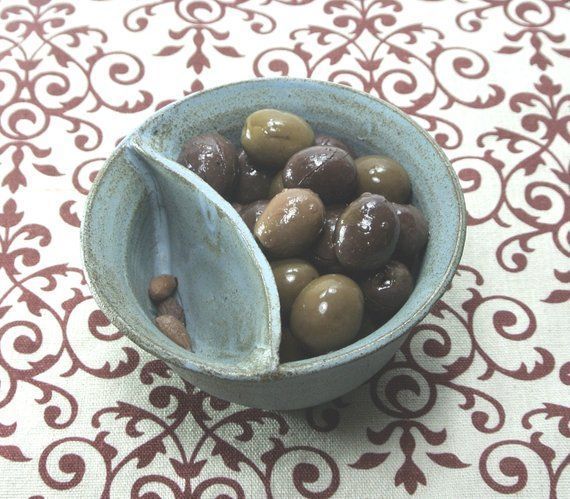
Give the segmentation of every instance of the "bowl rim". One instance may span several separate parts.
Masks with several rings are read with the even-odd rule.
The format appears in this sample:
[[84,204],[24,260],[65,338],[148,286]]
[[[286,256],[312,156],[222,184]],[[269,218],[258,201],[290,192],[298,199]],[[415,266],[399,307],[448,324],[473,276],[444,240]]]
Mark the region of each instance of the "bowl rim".
[[[459,264],[465,244],[467,215],[465,202],[459,180],[448,158],[432,136],[407,114],[393,104],[360,90],[344,85],[328,81],[305,78],[281,77],[270,77],[242,80],[217,86],[193,93],[167,105],[151,115],[125,136],[108,157],[92,185],[88,195],[80,231],[81,247],[81,254],[87,281],[97,304],[110,319],[121,323],[121,328],[130,340],[151,354],[186,371],[191,371],[243,381],[254,380],[266,380],[278,377],[292,377],[315,373],[342,365],[346,365],[373,354],[387,344],[397,340],[403,336],[426,316],[439,298],[444,294],[452,279]],[[445,167],[448,176],[452,183],[453,195],[459,214],[459,222],[452,254],[439,284],[405,321],[394,326],[381,335],[368,341],[364,338],[342,348],[317,357],[277,365],[276,371],[253,374],[242,372],[229,373],[212,367],[203,369],[191,362],[181,349],[167,350],[149,337],[141,335],[113,312],[90,279],[88,269],[93,266],[88,261],[86,246],[90,228],[89,215],[102,179],[114,158],[125,144],[144,126],[184,102],[203,94],[233,87],[262,84],[268,81],[287,82],[345,91],[379,103],[389,109],[407,122],[428,141]]]

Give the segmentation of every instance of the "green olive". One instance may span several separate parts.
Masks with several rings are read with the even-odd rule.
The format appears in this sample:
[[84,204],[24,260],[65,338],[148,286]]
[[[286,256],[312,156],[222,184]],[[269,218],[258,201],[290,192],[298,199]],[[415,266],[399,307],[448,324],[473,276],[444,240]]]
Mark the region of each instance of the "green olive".
[[351,278],[338,274],[330,274],[315,279],[304,288],[294,301],[290,321],[290,328],[293,335],[314,354],[322,354],[342,347],[354,340],[360,329],[363,315],[364,301],[363,294],[359,287]]
[[312,265],[305,261],[300,259],[288,259],[271,262],[271,266],[278,290],[281,306],[281,313],[288,314],[294,301],[303,288],[319,276],[318,272]]
[[325,210],[323,203],[315,193],[307,189],[286,189],[271,200],[255,224],[254,233],[261,245],[273,256],[279,258],[295,257],[304,253],[318,237],[323,227]]
[[409,177],[406,171],[397,161],[385,156],[374,155],[361,157],[355,161],[357,171],[358,189],[360,194],[368,192],[374,194],[378,194],[383,196],[389,201],[397,203],[406,203],[410,196],[410,184]]
[[315,137],[313,131],[307,122],[299,116],[286,112],[274,109],[262,109],[251,114],[247,117],[242,131],[241,142],[244,149],[253,162],[258,166],[265,169],[275,171],[282,168],[290,157],[297,152],[312,145]]

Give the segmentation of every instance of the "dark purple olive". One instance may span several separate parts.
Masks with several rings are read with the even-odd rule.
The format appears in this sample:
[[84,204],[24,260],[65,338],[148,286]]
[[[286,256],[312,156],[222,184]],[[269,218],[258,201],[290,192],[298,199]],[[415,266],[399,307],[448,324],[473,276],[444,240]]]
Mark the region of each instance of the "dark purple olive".
[[214,132],[191,138],[185,143],[181,152],[178,158],[178,162],[197,174],[219,193],[226,198],[231,195],[238,172],[237,155],[235,148],[228,140],[216,132]]
[[413,205],[402,205],[394,203],[394,207],[400,223],[400,233],[395,252],[395,257],[407,263],[411,262],[420,257],[426,245],[428,238],[428,226],[427,221],[421,211]]
[[396,261],[391,261],[379,271],[361,282],[361,288],[364,295],[366,308],[375,319],[383,323],[391,318],[404,304],[408,299],[412,292],[414,285],[412,275],[405,265]]
[[272,178],[269,174],[256,168],[249,159],[246,153],[242,150],[238,158],[238,174],[233,198],[239,203],[246,204],[262,199],[267,199],[269,188]]
[[342,213],[337,223],[335,235],[335,249],[336,255],[341,265],[351,271],[370,270],[377,270],[389,261],[394,251],[400,232],[399,222],[393,207],[383,196],[366,193],[350,204]]
[[353,158],[354,156],[353,152],[350,147],[341,140],[335,137],[328,135],[319,135],[315,137],[315,145],[330,146],[342,149],[349,153]]
[[313,264],[323,273],[342,273],[342,268],[337,258],[335,250],[335,232],[338,219],[346,207],[343,206],[332,207],[327,209],[325,215],[325,221],[321,235],[312,249],[310,257]]
[[353,160],[345,150],[329,146],[314,146],[299,151],[290,158],[283,171],[283,185],[287,188],[307,188],[318,194],[326,205],[347,202],[353,195],[356,188],[356,168]]
[[239,213],[242,218],[252,233],[256,222],[264,211],[268,204],[268,200],[259,200],[244,206]]

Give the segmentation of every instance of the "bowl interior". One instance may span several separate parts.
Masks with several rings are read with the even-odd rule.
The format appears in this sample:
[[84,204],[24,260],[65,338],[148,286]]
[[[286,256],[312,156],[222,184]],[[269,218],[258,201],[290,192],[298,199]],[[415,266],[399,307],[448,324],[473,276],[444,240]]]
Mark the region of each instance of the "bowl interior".
[[[408,171],[412,185],[413,203],[423,211],[429,223],[430,238],[412,296],[391,320],[369,336],[338,351],[313,359],[286,364],[282,368],[292,373],[349,360],[378,348],[422,319],[448,284],[459,260],[464,238],[464,205],[457,181],[445,156],[425,132],[395,108],[371,97],[344,87],[316,81],[287,79],[261,79],[221,87],[191,96],[165,108],[145,122],[136,132],[136,138],[172,161],[176,159],[183,143],[188,137],[215,130],[239,145],[239,136],[246,116],[257,109],[271,107],[293,112],[305,118],[317,133],[328,133],[339,137],[351,145],[358,154],[385,154],[399,161]],[[149,269],[154,250],[148,234],[144,236],[150,214],[143,184],[133,189],[128,183],[137,184],[138,179],[118,179],[120,168],[110,166],[124,159],[114,157],[103,171],[92,193],[86,219],[90,231],[96,223],[100,232],[99,245],[113,245],[114,228],[105,228],[104,217],[96,206],[107,206],[107,217],[120,213],[128,237],[123,250],[131,255],[130,264],[123,268],[99,268],[98,274],[112,272],[113,286],[137,302],[139,311],[149,307],[145,293],[131,288],[125,283],[137,283],[138,288],[151,274],[137,270],[145,263]],[[220,290],[234,279],[248,279],[251,269],[246,270],[243,276],[232,275],[228,280],[215,274],[221,270],[215,258],[232,259],[231,254],[213,254],[199,263],[213,271],[208,274]],[[212,329],[219,331],[230,326],[215,320],[221,303],[212,295],[209,304],[201,299],[201,321],[212,323]],[[133,335],[149,335],[148,327],[137,327],[132,316],[123,321],[127,329],[134,329]],[[198,211],[192,214],[193,220],[177,230],[192,234],[193,225],[205,223]],[[174,354],[168,342],[152,352],[159,355]],[[252,319],[241,328],[258,327],[261,316],[253,314]],[[247,288],[263,285],[262,279],[249,278]],[[84,253],[94,254],[88,237],[84,237]],[[193,290],[185,290],[191,295],[199,292],[204,283],[195,283]],[[122,182],[127,195],[116,185]],[[171,240],[177,238],[171,229]],[[235,259],[236,265],[245,257]],[[181,352],[174,352],[178,359]]]

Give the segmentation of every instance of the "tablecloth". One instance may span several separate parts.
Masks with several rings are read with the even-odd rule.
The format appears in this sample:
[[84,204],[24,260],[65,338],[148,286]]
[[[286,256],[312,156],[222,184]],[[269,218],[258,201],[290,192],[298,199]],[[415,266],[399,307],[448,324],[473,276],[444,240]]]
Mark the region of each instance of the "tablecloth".
[[[0,2],[0,468],[2,497],[409,497],[570,497],[570,94],[570,4],[563,0],[189,0],[137,1],[8,0]],[[122,336],[96,307],[81,270],[79,228],[86,197],[98,169],[120,139],[161,106],[193,92],[236,80],[277,75],[307,77],[344,83],[394,103],[428,129],[449,156],[461,180],[469,214],[466,250],[451,289],[412,333],[393,360],[360,389],[322,406],[297,412],[270,412],[243,407],[214,398],[183,381],[164,365]]]

